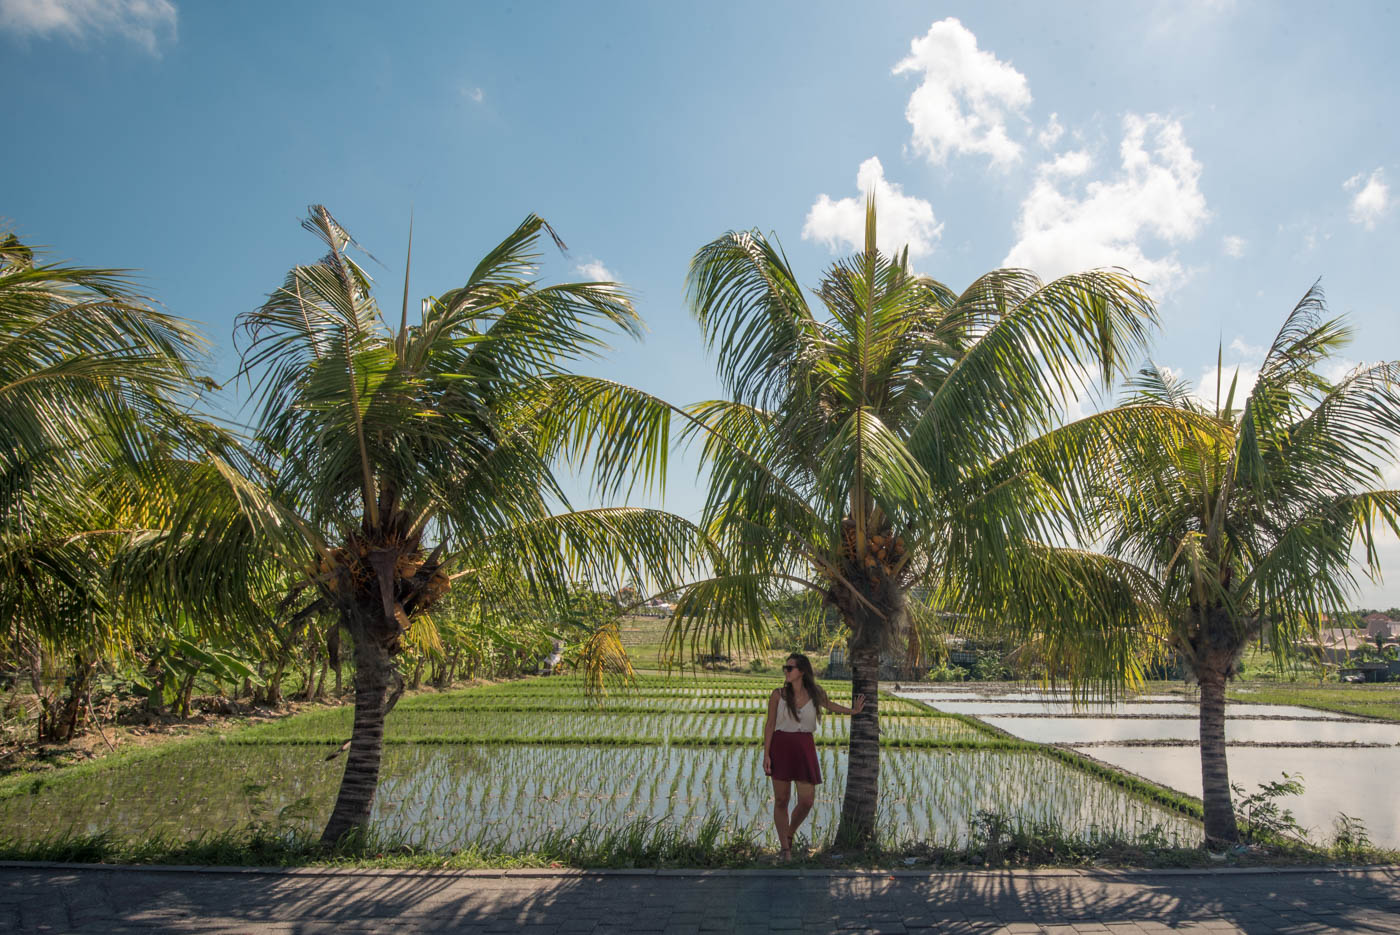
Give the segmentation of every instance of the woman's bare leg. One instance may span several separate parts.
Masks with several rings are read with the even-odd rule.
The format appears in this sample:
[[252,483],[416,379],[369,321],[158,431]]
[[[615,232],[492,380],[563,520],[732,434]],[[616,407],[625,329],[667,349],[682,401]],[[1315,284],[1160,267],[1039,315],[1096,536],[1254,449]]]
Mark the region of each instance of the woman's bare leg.
[[790,848],[797,831],[813,807],[815,799],[815,784],[797,781],[797,803],[788,819],[788,844]]
[[779,841],[781,854],[786,857],[789,852],[791,844],[791,830],[789,822],[788,811],[792,781],[773,778],[771,782],[774,790],[774,801],[773,818]]

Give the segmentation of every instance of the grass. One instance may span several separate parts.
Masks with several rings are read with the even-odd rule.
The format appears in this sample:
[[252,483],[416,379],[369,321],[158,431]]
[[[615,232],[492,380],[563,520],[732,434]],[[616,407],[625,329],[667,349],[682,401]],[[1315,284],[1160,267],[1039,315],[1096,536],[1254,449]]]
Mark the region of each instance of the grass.
[[1300,705],[1347,715],[1354,715],[1400,722],[1400,683],[1366,684],[1320,684],[1307,685],[1296,683],[1255,682],[1251,683],[1236,683],[1228,693],[1231,700],[1258,703]]
[[[58,829],[39,841],[14,832],[0,844],[0,858],[169,863],[247,864],[348,863],[361,866],[486,867],[533,866],[752,866],[765,858],[767,795],[756,752],[772,676],[722,675],[695,679],[645,675],[598,707],[583,701],[577,677],[540,678],[406,698],[389,718],[376,837],[327,852],[311,837],[327,811],[344,760],[326,763],[324,753],[349,735],[350,709],[320,710],[210,738],[133,751],[76,767],[0,780],[0,827]],[[1189,866],[1203,857],[1183,830],[1200,817],[1200,802],[1069,751],[1017,739],[967,715],[946,714],[882,693],[882,828],[875,848],[849,856],[823,838],[809,864],[817,866],[993,866],[1076,865],[1084,861]],[[845,718],[831,718],[818,735],[819,752],[828,781],[811,828],[834,830],[844,772]],[[1344,859],[1389,860],[1395,852],[1352,846]],[[141,838],[124,838],[111,813],[121,807]],[[1327,849],[1308,844],[1297,859],[1326,860]],[[215,761],[222,788],[198,789]],[[147,801],[154,821],[148,826],[130,803]],[[114,829],[93,834],[94,814]],[[180,833],[190,828],[207,829],[191,841]]]
[[[637,868],[693,867],[743,869],[774,865],[771,853],[749,830],[712,815],[691,831],[671,823],[638,819],[616,828],[549,833],[525,850],[510,850],[489,841],[447,854],[423,851],[388,837],[370,835],[324,848],[313,837],[261,826],[179,840],[166,835],[130,840],[108,834],[68,835],[26,845],[0,839],[0,860],[143,865],[392,868],[396,869]],[[1200,848],[1175,846],[1151,834],[1130,838],[1107,835],[1087,839],[1069,834],[1055,822],[1015,823],[995,813],[981,812],[972,817],[966,847],[941,847],[918,841],[881,839],[862,851],[836,846],[795,855],[788,867],[885,870],[1035,867],[1222,867],[1222,863]],[[1342,843],[1326,846],[1283,841],[1270,850],[1226,853],[1226,867],[1335,863],[1362,865],[1400,863],[1400,852]]]
[[[621,826],[640,812],[654,820],[672,813],[699,823],[711,814],[743,814],[755,828],[766,824],[767,795],[757,756],[766,691],[744,678],[715,688],[743,707],[715,712],[688,707],[702,699],[670,682],[643,680],[624,707],[580,708],[568,679],[540,679],[407,699],[389,718],[380,804],[411,840],[438,850],[477,847],[504,826],[498,816],[546,813],[559,830],[577,834],[577,821],[597,812],[603,827]],[[67,836],[93,831],[91,816],[165,840],[186,827],[222,833],[306,802],[328,805],[344,761],[326,763],[326,755],[348,735],[350,710],[332,708],[245,729],[229,736],[134,753],[36,778],[17,777],[0,785],[0,827],[58,828]],[[882,697],[886,788],[894,823],[885,833],[891,840],[918,827],[926,839],[946,837],[974,804],[1039,821],[1091,798],[1098,804],[1072,821],[1135,827],[1148,814],[1131,801],[1185,815],[1155,789],[1122,776],[1110,787],[1087,761],[1056,756],[1059,780],[1047,782],[1041,746],[1005,736],[966,716],[941,714],[894,697]],[[831,789],[843,784],[846,718],[826,718],[818,742]],[[826,794],[821,827],[832,831],[840,794]],[[514,712],[512,701],[527,694],[546,709]],[[203,782],[210,762],[220,763],[218,782]],[[520,853],[537,842],[518,837],[509,846]],[[306,813],[300,830],[313,829],[319,817]],[[569,763],[568,782],[560,785],[559,763]]]
[[[664,641],[668,618],[633,616],[623,618],[619,628],[621,640],[635,668],[641,671],[656,673],[681,670],[669,664]],[[737,652],[728,663],[722,662],[710,667],[685,666],[683,672],[703,677],[710,675],[720,676],[747,671],[757,662],[769,679],[773,679],[784,656],[782,649],[767,653]]]

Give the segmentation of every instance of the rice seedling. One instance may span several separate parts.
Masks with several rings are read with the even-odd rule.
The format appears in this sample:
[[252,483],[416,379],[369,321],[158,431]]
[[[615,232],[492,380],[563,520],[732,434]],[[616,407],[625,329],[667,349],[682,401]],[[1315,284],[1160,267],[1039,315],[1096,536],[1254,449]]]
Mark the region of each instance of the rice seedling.
[[[497,861],[513,854],[551,854],[571,864],[607,865],[611,862],[732,859],[768,839],[771,790],[761,768],[761,734],[772,680],[733,679],[680,680],[646,676],[601,707],[587,702],[576,678],[530,680],[406,698],[387,719],[385,757],[371,834],[412,853],[460,853]],[[254,831],[295,841],[325,821],[344,763],[326,756],[349,735],[351,711],[335,707],[152,753],[112,759],[110,765],[57,771],[29,784],[13,780],[0,783],[0,837],[17,849],[53,840],[90,853],[111,851],[121,841],[146,840],[165,847],[128,853],[169,853],[173,842],[199,838],[212,851],[246,845]],[[1200,836],[1190,800],[1119,774],[1076,754],[1020,741],[967,715],[947,714],[894,696],[884,696],[881,840],[956,850],[980,847],[974,815],[986,813],[1006,822],[1003,838],[1045,850],[1047,842],[1129,840],[1148,834],[1169,842],[1191,842]],[[808,829],[813,844],[825,844],[835,828],[844,776],[848,718],[824,718],[816,738],[826,785]]]
[[[635,823],[669,821],[687,835],[717,818],[751,838],[764,838],[771,797],[756,746],[715,746],[404,743],[387,746],[374,823],[374,833],[416,850],[445,852],[489,846],[500,851],[524,852],[552,834],[556,841]],[[205,742],[172,749],[167,754],[0,797],[0,837],[29,842],[57,835],[166,838],[229,833],[257,825],[309,833],[324,819],[339,779],[338,763],[326,763],[323,747],[288,744],[245,745]],[[1067,835],[1131,837],[1146,829],[1165,828],[1174,840],[1190,841],[1198,826],[1191,820],[1068,765],[1029,750],[893,748],[886,759],[882,837],[966,847],[969,817],[982,808],[1026,825],[1058,820]],[[834,830],[844,776],[844,750],[829,744],[818,750],[827,784],[810,824],[811,841],[823,844]]]

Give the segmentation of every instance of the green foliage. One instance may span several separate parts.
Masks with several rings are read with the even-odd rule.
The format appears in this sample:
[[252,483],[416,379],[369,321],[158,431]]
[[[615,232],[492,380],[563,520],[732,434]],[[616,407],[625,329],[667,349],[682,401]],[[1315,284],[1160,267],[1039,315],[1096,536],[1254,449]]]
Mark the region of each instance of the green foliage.
[[1339,856],[1349,859],[1362,858],[1371,847],[1371,840],[1363,822],[1358,818],[1339,812],[1334,821],[1334,834],[1331,851]]
[[1264,782],[1256,791],[1247,793],[1244,787],[1233,783],[1231,788],[1236,798],[1237,819],[1241,838],[1247,842],[1268,842],[1284,837],[1303,839],[1306,833],[1297,822],[1290,811],[1278,803],[1281,798],[1303,794],[1304,788],[1301,775],[1284,773],[1282,780]]
[[198,371],[207,343],[188,322],[162,312],[137,292],[127,272],[54,265],[7,234],[0,249],[0,462],[0,612],[10,624],[0,634],[0,668],[29,670],[38,682],[39,738],[65,739],[80,728],[91,707],[91,688],[100,665],[111,675],[142,648],[171,634],[170,618],[187,612],[183,635],[195,642],[216,638],[246,650],[256,644],[262,619],[259,602],[268,584],[266,564],[237,560],[246,529],[232,505],[233,477],[249,465],[231,434],[190,413],[213,384]]

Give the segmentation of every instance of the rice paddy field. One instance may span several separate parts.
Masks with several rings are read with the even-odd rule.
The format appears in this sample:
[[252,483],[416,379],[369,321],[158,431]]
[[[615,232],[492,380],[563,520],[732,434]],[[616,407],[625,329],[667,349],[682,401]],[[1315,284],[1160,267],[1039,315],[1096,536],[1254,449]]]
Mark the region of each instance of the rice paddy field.
[[[540,679],[406,698],[390,716],[373,830],[383,838],[421,851],[448,852],[474,847],[523,854],[548,837],[600,834],[642,819],[693,828],[715,817],[764,841],[770,837],[771,788],[761,769],[761,735],[766,700],[775,678],[642,676],[633,690],[611,694],[601,708],[584,697],[580,683],[570,678]],[[345,761],[326,757],[348,738],[352,711],[348,707],[321,710],[231,733],[0,783],[0,837],[18,843],[104,833],[126,839],[162,836],[181,840],[254,826],[315,833],[329,814]],[[1195,845],[1201,834],[1189,800],[1115,772],[1067,750],[1044,747],[990,728],[975,718],[890,695],[882,698],[881,839],[892,845],[967,846],[978,818],[993,815],[1015,827],[1049,827],[1072,838]],[[845,779],[847,718],[826,717],[817,733],[824,782],[805,835],[815,847],[827,844],[835,833]],[[842,687],[831,685],[835,699],[846,701]]]
[[[1280,685],[1265,691],[1234,691],[1226,709],[1227,755],[1231,781],[1251,793],[1265,783],[1280,780],[1284,773],[1303,780],[1303,794],[1279,800],[1278,806],[1290,810],[1315,843],[1329,842],[1339,813],[1362,821],[1372,843],[1383,848],[1400,848],[1400,810],[1394,806],[1394,779],[1400,771],[1400,723],[1387,717],[1386,706],[1394,706],[1400,694],[1393,686],[1347,686],[1348,691],[1295,690]],[[1077,704],[1050,692],[997,691],[981,686],[961,689],[914,690],[903,696],[940,712],[964,714],[1021,740],[1057,745],[1193,797],[1201,795],[1197,702],[1181,693],[1150,695],[1113,703]],[[1303,706],[1322,701],[1327,707]],[[1376,709],[1381,716],[1362,716]]]

